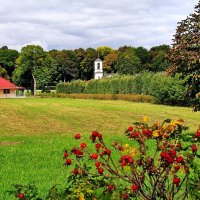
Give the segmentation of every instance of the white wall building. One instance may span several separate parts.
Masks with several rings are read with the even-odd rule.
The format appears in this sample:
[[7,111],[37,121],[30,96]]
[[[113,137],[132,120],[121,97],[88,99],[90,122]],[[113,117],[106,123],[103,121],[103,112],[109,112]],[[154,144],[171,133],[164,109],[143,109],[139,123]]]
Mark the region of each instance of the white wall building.
[[99,58],[97,58],[94,63],[94,79],[101,79],[103,76],[103,61]]

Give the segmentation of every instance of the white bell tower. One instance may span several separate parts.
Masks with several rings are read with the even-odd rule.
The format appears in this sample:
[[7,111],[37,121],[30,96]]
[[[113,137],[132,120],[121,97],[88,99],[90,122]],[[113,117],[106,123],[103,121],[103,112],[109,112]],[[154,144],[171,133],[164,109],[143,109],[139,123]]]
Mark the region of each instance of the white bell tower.
[[94,79],[101,79],[103,76],[103,61],[99,58],[97,58],[94,63]]

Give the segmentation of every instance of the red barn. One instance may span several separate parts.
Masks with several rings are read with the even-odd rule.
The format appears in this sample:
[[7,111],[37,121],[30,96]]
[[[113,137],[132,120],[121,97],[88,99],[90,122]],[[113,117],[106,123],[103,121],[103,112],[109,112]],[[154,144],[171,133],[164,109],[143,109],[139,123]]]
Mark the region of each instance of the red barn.
[[[24,89],[26,88],[20,87],[19,87],[15,85],[8,80],[4,79],[0,77],[0,98],[8,98],[17,97],[19,93],[19,96],[23,96],[24,94]],[[16,92],[19,91],[21,92]]]

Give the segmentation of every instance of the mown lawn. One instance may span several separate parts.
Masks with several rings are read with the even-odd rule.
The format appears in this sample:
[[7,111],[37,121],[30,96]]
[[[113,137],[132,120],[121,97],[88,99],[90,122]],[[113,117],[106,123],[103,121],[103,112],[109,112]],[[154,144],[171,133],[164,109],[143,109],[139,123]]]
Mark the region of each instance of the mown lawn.
[[122,134],[127,126],[147,115],[151,118],[151,122],[163,120],[167,118],[179,119],[180,118],[184,119],[187,126],[189,126],[191,131],[195,131],[200,122],[200,113],[193,113],[191,108],[175,107],[166,106],[143,103],[134,103],[122,101],[79,100],[75,99],[42,98],[29,98],[25,99],[1,99],[0,102],[0,199],[5,200],[13,200],[5,191],[12,189],[12,184],[21,183],[25,184],[30,183],[37,185],[42,194],[46,193],[50,187],[56,184],[60,184],[64,189],[66,182],[66,177],[69,172],[63,164],[62,154],[65,147],[71,147],[77,145],[73,138],[74,133],[82,133],[83,137],[82,141],[86,141],[92,130],[96,129],[106,136],[108,143],[117,138],[126,142],[126,138],[124,138]]

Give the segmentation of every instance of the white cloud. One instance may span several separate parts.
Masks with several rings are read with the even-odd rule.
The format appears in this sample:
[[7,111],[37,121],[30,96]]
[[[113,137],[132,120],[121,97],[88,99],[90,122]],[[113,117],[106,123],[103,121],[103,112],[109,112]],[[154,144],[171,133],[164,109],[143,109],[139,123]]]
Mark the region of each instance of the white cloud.
[[96,47],[102,45],[107,45],[116,48],[123,45],[142,46],[149,48],[153,46],[165,43],[169,45],[176,28],[177,22],[183,19],[193,11],[195,3],[196,5],[198,0],[167,0],[163,1],[157,0],[89,0],[14,0],[0,0],[1,5],[0,10],[1,17],[0,22],[0,46],[6,45],[10,48],[14,48],[18,50],[26,44],[39,44],[45,49],[74,49],[80,47],[86,48],[89,47]]
[[19,51],[20,51],[22,47],[29,45],[37,45],[41,46],[46,52],[48,49],[48,44],[44,41],[32,41],[28,43],[27,43],[20,45],[22,44],[10,45],[9,44],[9,48],[18,50]]

